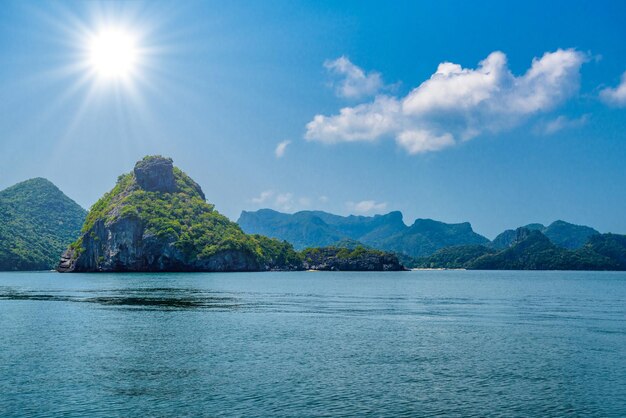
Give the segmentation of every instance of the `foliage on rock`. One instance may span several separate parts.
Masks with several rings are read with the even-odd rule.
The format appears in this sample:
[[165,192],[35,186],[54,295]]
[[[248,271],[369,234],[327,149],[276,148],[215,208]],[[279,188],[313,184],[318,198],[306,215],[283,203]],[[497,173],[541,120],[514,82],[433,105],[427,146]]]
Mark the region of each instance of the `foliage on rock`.
[[301,254],[305,268],[309,269],[318,270],[351,271],[397,271],[404,270],[404,268],[395,255],[382,251],[370,249],[360,246],[353,249],[336,247],[313,248],[308,248],[302,251]]
[[[151,172],[141,174],[149,177],[151,190],[145,190],[137,181],[138,167],[143,170],[147,164],[160,170],[172,160],[157,156],[145,158],[137,164],[134,172],[120,176],[115,187],[92,206],[82,229],[83,236],[71,245],[72,258],[79,258],[86,248],[85,237],[96,235],[97,224],[102,223],[105,228],[110,228],[124,220],[133,219],[139,221],[142,229],[142,237],[130,244],[140,246],[145,241],[155,241],[163,247],[171,248],[173,254],[181,259],[176,261],[176,269],[202,269],[202,261],[217,255],[232,252],[235,257],[243,256],[247,261],[243,269],[250,270],[280,268],[299,268],[301,264],[298,255],[288,243],[255,235],[246,235],[238,225],[216,211],[213,205],[206,202],[202,190],[190,177],[176,167],[169,168],[174,181],[173,187]],[[154,191],[164,183],[168,191]],[[159,254],[148,254],[144,257],[159,256]],[[157,174],[167,176],[171,174],[166,172]],[[97,262],[98,268],[105,264]]]

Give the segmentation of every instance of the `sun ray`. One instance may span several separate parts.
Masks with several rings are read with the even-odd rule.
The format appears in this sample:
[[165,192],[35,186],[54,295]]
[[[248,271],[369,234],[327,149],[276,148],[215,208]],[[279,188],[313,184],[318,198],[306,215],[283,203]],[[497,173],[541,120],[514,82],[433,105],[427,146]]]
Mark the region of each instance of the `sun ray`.
[[[54,3],[48,8],[30,6],[49,29],[48,34],[52,34],[46,41],[56,45],[53,65],[24,81],[30,87],[54,80],[58,81],[49,91],[55,95],[42,114],[44,121],[60,117],[65,121],[61,132],[53,133],[52,161],[57,161],[75,150],[89,145],[97,156],[97,150],[109,146],[118,148],[121,159],[144,150],[167,146],[171,141],[165,120],[154,112],[158,108],[165,107],[174,111],[180,111],[172,98],[180,87],[176,74],[167,71],[165,58],[180,51],[179,41],[163,35],[161,29],[171,18],[162,11],[158,12],[142,3],[91,3],[79,8],[69,8],[60,3]],[[64,89],[58,88],[63,83]]]

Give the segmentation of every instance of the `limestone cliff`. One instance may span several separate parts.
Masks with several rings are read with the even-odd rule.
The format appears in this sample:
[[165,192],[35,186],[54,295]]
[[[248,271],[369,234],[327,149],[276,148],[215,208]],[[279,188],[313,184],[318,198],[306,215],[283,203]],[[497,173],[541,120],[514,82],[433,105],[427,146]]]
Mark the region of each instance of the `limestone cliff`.
[[83,226],[81,237],[68,248],[61,258],[58,268],[60,272],[132,271],[136,272],[159,271],[258,271],[274,269],[300,269],[302,265],[298,255],[289,244],[257,235],[246,235],[238,226],[216,211],[212,205],[207,203],[200,186],[179,169],[174,167],[171,159],[158,156],[149,156],[138,162],[132,172],[119,177],[117,185],[92,207]]

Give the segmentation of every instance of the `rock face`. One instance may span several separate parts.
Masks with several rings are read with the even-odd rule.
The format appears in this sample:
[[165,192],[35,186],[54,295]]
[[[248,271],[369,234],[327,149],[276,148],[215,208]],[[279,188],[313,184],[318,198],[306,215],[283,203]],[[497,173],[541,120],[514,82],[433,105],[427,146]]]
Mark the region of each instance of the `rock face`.
[[[172,159],[158,156],[148,156],[136,163],[133,172],[137,185],[142,189],[146,191],[169,193],[180,192],[181,190],[176,181],[174,168]],[[191,188],[205,201],[205,196],[200,186],[188,177]]]
[[173,171],[173,160],[170,158],[147,158],[136,163],[133,171],[138,185],[144,190],[148,191],[172,193],[178,191]]
[[339,271],[401,271],[406,269],[400,263],[395,255],[375,250],[366,249],[361,247],[351,250],[345,248],[329,247],[317,248],[307,249],[302,252],[304,268],[314,270]]
[[233,250],[222,251],[208,258],[196,259],[189,259],[176,245],[176,240],[171,237],[163,239],[147,231],[142,221],[137,218],[122,218],[107,225],[103,220],[97,221],[90,233],[83,236],[83,250],[77,258],[75,250],[71,248],[63,254],[58,268],[60,272],[83,271],[136,272],[185,271],[256,271],[269,269],[250,253]]
[[61,272],[115,272],[119,271],[140,272],[169,271],[255,271],[275,269],[295,269],[302,268],[299,257],[289,244],[263,237],[244,234],[238,226],[214,210],[213,205],[208,204],[199,186],[185,174],[173,166],[171,159],[156,156],[145,158],[137,163],[132,173],[120,177],[117,185],[94,205],[88,215],[80,238],[68,248],[61,258],[57,270]]

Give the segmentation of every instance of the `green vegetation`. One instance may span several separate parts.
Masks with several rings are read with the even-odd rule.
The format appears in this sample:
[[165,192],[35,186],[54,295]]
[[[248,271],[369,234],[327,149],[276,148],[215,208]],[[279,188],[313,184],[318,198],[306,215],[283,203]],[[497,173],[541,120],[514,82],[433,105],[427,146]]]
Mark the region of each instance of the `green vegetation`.
[[[541,224],[531,224],[524,226],[525,229],[542,232],[554,244],[559,247],[574,250],[583,247],[589,240],[592,236],[599,235],[599,231],[587,226],[572,224],[558,219],[547,227]],[[504,249],[512,245],[516,239],[516,230],[507,230],[500,234],[488,245],[496,249]]]
[[428,219],[419,219],[411,226],[404,225],[401,212],[391,212],[385,215],[365,216],[339,216],[320,211],[303,211],[292,214],[286,214],[267,209],[263,209],[255,212],[242,212],[238,222],[245,232],[261,234],[290,242],[298,249],[310,247],[341,246],[354,247],[354,243],[395,253],[402,257],[419,257],[429,255],[444,247],[467,244],[486,244],[489,240],[473,231],[470,223],[448,224]]
[[15,185],[0,192],[0,270],[41,270],[54,268],[58,262],[59,257],[68,245],[78,234],[86,215],[86,211],[62,193],[54,184],[43,178],[35,178]]
[[352,249],[343,247],[329,246],[331,247],[315,248],[308,248],[302,251],[301,254],[304,259],[310,259],[324,253],[331,253],[334,258],[345,260],[357,259],[366,255],[382,256],[388,253],[379,250],[369,249],[362,246],[358,246]]
[[428,268],[447,268],[451,269],[460,268],[467,268],[472,261],[487,254],[495,253],[497,251],[482,245],[466,245],[464,246],[456,246],[444,248],[436,252],[431,256],[414,260],[414,262],[409,264],[410,267]]
[[352,249],[332,246],[331,247],[313,248],[308,248],[302,251],[301,255],[305,268],[319,270],[354,271],[371,271],[402,270],[404,269],[395,255],[382,251],[370,249],[360,246]]
[[454,224],[449,224],[429,219],[418,219],[410,227],[398,234],[393,235],[372,246],[386,250],[414,257],[421,257],[430,255],[440,249],[453,246],[465,245],[484,244],[488,243],[488,239],[474,232],[469,222]]
[[570,250],[557,246],[540,231],[521,228],[516,231],[516,238],[509,247],[499,251],[483,246],[462,246],[443,249],[428,257],[422,258],[416,261],[416,266],[426,268],[452,268],[514,270],[626,270],[626,236],[611,234],[592,234],[584,246],[575,250]]
[[[144,235],[153,236],[166,242],[170,242],[181,251],[186,260],[203,260],[225,251],[239,251],[249,254],[258,260],[260,264],[272,268],[280,266],[297,266],[301,264],[299,256],[287,242],[256,235],[246,235],[238,225],[216,211],[213,205],[205,202],[201,189],[193,180],[175,166],[173,171],[177,192],[146,191],[139,187],[133,172],[118,177],[116,186],[93,205],[82,228],[82,233],[92,233],[98,222],[107,225],[125,218],[140,219],[145,228]],[[82,250],[82,237],[71,246],[79,255]],[[145,157],[139,164],[163,157]]]
[[615,265],[615,270],[626,270],[626,235],[621,235],[608,233],[606,234],[595,235],[590,238],[588,242],[579,252],[582,254],[589,254],[589,256],[598,255],[610,259]]
[[561,220],[557,220],[541,231],[553,243],[557,246],[568,249],[578,249],[585,245],[591,237],[599,235],[598,231],[590,227],[581,225],[575,225]]

